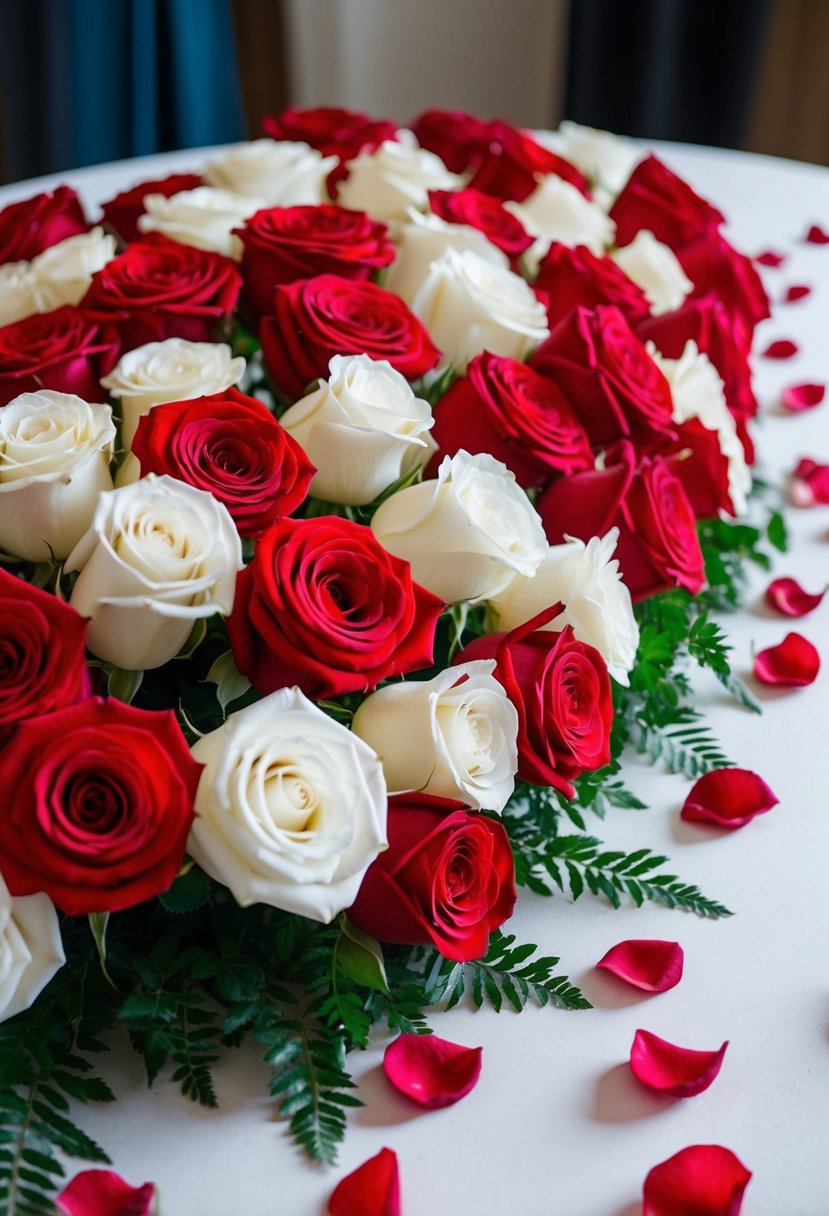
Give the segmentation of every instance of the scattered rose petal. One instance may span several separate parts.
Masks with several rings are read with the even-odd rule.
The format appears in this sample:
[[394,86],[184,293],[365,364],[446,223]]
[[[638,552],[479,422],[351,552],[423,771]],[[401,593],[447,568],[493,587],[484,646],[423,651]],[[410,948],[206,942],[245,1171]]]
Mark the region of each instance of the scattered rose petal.
[[338,1183],[328,1201],[329,1216],[400,1216],[401,1211],[398,1163],[396,1153],[389,1148],[382,1148],[378,1154],[365,1162]]
[[644,991],[663,992],[675,987],[683,976],[684,952],[678,942],[649,939],[629,939],[619,943],[608,951],[595,966],[609,971],[627,983]]
[[804,239],[807,243],[821,245],[829,244],[829,233],[821,226],[817,224],[814,224],[809,227]]
[[474,1088],[480,1075],[482,1049],[465,1047],[432,1035],[402,1034],[388,1046],[384,1055],[383,1068],[387,1078],[394,1087],[421,1106],[434,1109],[451,1105],[465,1096]]
[[768,358],[781,360],[788,359],[797,354],[799,349],[796,343],[788,339],[778,339],[770,343],[762,352],[763,357]]
[[765,267],[774,268],[780,267],[786,260],[786,255],[778,253],[772,250],[766,250],[755,256],[753,260],[757,263]]
[[781,395],[781,402],[786,409],[792,412],[798,412],[816,407],[823,401],[825,394],[825,386],[821,384],[801,384],[785,388]]
[[739,768],[723,768],[713,770],[698,779],[687,796],[681,812],[681,818],[686,821],[707,823],[730,829],[736,829],[744,826],[757,815],[768,811],[780,801],[764,780],[752,771]]
[[784,302],[789,303],[796,302],[807,297],[811,294],[812,288],[807,285],[791,285],[787,289],[783,298]]
[[645,1030],[637,1029],[630,1053],[630,1068],[637,1080],[649,1088],[664,1094],[680,1098],[686,1098],[701,1093],[709,1087],[719,1073],[727,1046],[728,1040],[716,1051],[704,1051],[682,1048]]
[[816,504],[829,504],[829,464],[820,464],[810,458],[802,458],[793,473],[793,481],[790,493],[793,503],[798,506],[812,506]]
[[765,593],[765,599],[768,604],[783,615],[791,617],[803,617],[820,605],[824,596],[825,592],[815,593],[808,593],[793,577],[782,577],[774,580],[770,583]]
[[803,686],[811,684],[815,680],[820,668],[820,656],[814,645],[803,636],[795,632],[789,632],[780,644],[762,650],[755,656],[754,667],[754,676],[763,683],[779,686]]
[[97,1169],[90,1169],[78,1173],[56,1197],[55,1203],[59,1216],[151,1216],[156,1209],[156,1186],[150,1182],[136,1188],[132,1187],[113,1171]]
[[753,1175],[730,1149],[717,1145],[693,1145],[681,1150],[673,1156],[652,1168],[644,1181],[642,1216],[739,1216],[746,1187]]

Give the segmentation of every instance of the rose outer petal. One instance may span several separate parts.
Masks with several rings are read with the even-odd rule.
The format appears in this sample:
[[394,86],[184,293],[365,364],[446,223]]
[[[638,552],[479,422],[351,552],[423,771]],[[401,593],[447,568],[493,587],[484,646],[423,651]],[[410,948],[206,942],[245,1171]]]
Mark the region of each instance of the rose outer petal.
[[762,252],[754,257],[754,262],[768,268],[778,268],[786,261],[786,254],[780,254],[772,250],[767,250]]
[[770,343],[761,353],[763,357],[768,358],[782,360],[791,358],[798,353],[799,349],[796,343],[788,339],[778,339]]
[[812,288],[807,285],[797,284],[788,287],[782,300],[787,303],[792,303],[808,297],[812,293]]
[[825,591],[818,593],[808,593],[794,577],[780,577],[771,582],[765,592],[765,601],[775,610],[788,617],[803,617],[819,606],[825,596]]
[[793,473],[793,482],[791,490],[791,497],[794,505],[804,507],[829,503],[829,464],[821,464],[808,457],[804,457],[800,460]]
[[398,1163],[396,1153],[389,1148],[382,1148],[378,1154],[365,1162],[338,1183],[328,1201],[328,1216],[400,1216],[401,1211]]
[[809,227],[804,238],[805,242],[818,245],[824,245],[829,244],[829,233],[820,224],[814,224]]
[[693,1096],[707,1089],[719,1073],[727,1046],[728,1040],[717,1051],[701,1051],[679,1047],[645,1030],[637,1029],[631,1049],[629,1063],[634,1076],[644,1085],[660,1093],[680,1098]]
[[708,823],[730,829],[741,828],[758,814],[768,812],[779,800],[764,780],[752,771],[738,768],[721,768],[707,773],[696,782],[687,796],[680,816],[685,821]]
[[59,1216],[151,1216],[155,1210],[156,1188],[153,1183],[146,1183],[136,1189],[111,1170],[89,1169],[79,1172],[56,1197],[55,1203]]
[[642,1216],[739,1216],[746,1187],[752,1175],[731,1150],[718,1145],[693,1145],[681,1150],[673,1156],[652,1168],[644,1181]]
[[465,1096],[474,1088],[480,1076],[482,1049],[465,1047],[432,1035],[402,1034],[388,1046],[384,1054],[383,1069],[387,1078],[394,1087],[418,1104],[431,1109],[435,1109],[451,1105]]
[[816,407],[823,401],[826,390],[823,384],[801,384],[793,386],[784,389],[781,395],[781,402],[784,407],[791,412],[799,412]]
[[789,632],[779,645],[764,649],[755,656],[754,665],[754,676],[763,683],[784,687],[795,687],[809,685],[815,680],[820,668],[820,656],[814,645],[806,638],[795,632]]
[[644,991],[663,992],[675,987],[683,976],[684,952],[678,942],[653,939],[629,939],[619,943],[608,951],[595,966],[610,972],[629,984]]

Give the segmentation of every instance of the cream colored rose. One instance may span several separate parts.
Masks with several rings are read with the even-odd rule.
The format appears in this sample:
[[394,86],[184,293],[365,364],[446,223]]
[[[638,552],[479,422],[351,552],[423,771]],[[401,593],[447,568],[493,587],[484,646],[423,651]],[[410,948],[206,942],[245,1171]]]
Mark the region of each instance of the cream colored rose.
[[26,261],[17,261],[0,265],[0,326],[5,326],[44,310],[39,308],[39,285],[30,263]]
[[554,242],[572,247],[583,245],[598,257],[614,242],[616,225],[600,207],[583,196],[575,186],[555,174],[544,176],[534,191],[521,204],[509,201],[505,205],[520,221],[528,233],[537,239],[524,256],[524,261],[532,274],[536,271],[541,260]]
[[161,194],[148,194],[143,198],[144,213],[138,218],[138,226],[142,233],[157,231],[177,242],[221,254],[241,261],[243,249],[241,239],[233,233],[233,229],[241,227],[249,217],[264,206],[264,200],[206,186],[200,186],[192,190],[180,192],[169,197]]
[[92,275],[102,268],[115,256],[116,245],[114,237],[105,234],[102,228],[97,227],[88,232],[73,236],[47,249],[32,260],[9,263],[0,268],[0,325],[7,325],[31,315],[51,311],[63,305],[78,305],[91,285]]
[[204,179],[210,186],[260,200],[263,207],[286,207],[298,205],[316,205],[328,200],[326,178],[339,161],[336,156],[325,157],[305,143],[263,138],[233,146],[207,164],[203,172]]
[[619,572],[619,562],[612,558],[620,533],[614,527],[603,537],[593,537],[587,543],[575,537],[550,548],[532,578],[517,574],[501,592],[490,600],[493,631],[510,631],[560,601],[565,609],[542,628],[548,631],[560,631],[568,625],[572,626],[577,639],[595,647],[603,657],[613,678],[625,686],[634,664],[639,640],[639,630],[633,613],[630,593]]
[[58,917],[51,899],[43,893],[13,898],[0,875],[0,1023],[29,1008],[43,989],[66,961],[61,940]]
[[196,760],[205,765],[196,795],[196,815],[188,850],[210,875],[227,886],[240,906],[263,903],[326,923],[354,901],[366,869],[386,846],[387,790],[380,761],[368,745],[319,709],[296,688],[283,688],[230,716],[222,727],[197,741],[192,750]]
[[384,141],[375,151],[362,153],[347,163],[348,177],[339,185],[337,199],[342,206],[366,212],[374,219],[384,221],[404,220],[409,207],[427,210],[429,190],[452,190],[461,187],[463,179],[448,170],[440,158],[424,149],[399,141]]
[[501,812],[512,793],[517,765],[518,716],[502,685],[494,676],[495,660],[477,660],[453,666],[427,681],[406,681],[387,685],[366,698],[356,712],[351,727],[381,758],[390,794],[413,791],[464,801],[470,808]]
[[195,621],[218,613],[229,615],[233,605],[236,575],[243,565],[239,535],[226,508],[209,494],[170,477],[150,475],[137,482],[99,496],[91,526],[64,564],[66,572],[81,571],[70,596],[70,604],[89,619],[88,647],[93,654],[126,670],[157,668],[175,656],[186,641]]
[[49,390],[19,395],[0,411],[0,549],[33,562],[66,557],[89,526],[100,491],[113,489],[109,468],[116,431],[108,404],[88,404],[78,397]]
[[532,133],[539,141],[575,165],[593,185],[594,189],[610,201],[620,192],[642,155],[641,151],[629,140],[606,131],[564,120],[555,133],[536,132]]
[[612,256],[627,276],[643,290],[648,301],[652,315],[659,315],[679,309],[694,286],[684,272],[676,256],[668,246],[656,240],[652,232],[643,229],[639,231],[631,243],[615,251]]
[[113,398],[120,399],[122,420],[121,441],[125,447],[131,446],[140,418],[157,404],[192,399],[224,391],[240,381],[245,371],[246,363],[242,357],[233,358],[229,345],[217,343],[197,343],[178,338],[169,339],[140,346],[126,353],[101,384]]
[[396,236],[396,258],[385,274],[384,286],[403,298],[410,305],[428,276],[431,264],[450,248],[460,252],[468,250],[497,266],[509,269],[509,262],[505,255],[478,230],[466,225],[449,223],[432,214],[424,215],[413,209],[408,209],[406,222],[399,226]]
[[450,248],[430,266],[428,277],[412,301],[412,311],[423,321],[435,343],[443,351],[443,363],[463,371],[474,356],[485,350],[501,356],[523,359],[549,335],[546,311],[527,282],[519,275],[469,250],[460,252]]
[[518,486],[512,473],[499,461],[487,454],[470,454],[462,450],[442,461],[437,478],[398,491],[383,502],[371,519],[371,527],[385,549],[411,562],[413,579],[448,603],[485,600],[498,594],[516,572],[532,576],[548,549],[541,521],[523,490]]

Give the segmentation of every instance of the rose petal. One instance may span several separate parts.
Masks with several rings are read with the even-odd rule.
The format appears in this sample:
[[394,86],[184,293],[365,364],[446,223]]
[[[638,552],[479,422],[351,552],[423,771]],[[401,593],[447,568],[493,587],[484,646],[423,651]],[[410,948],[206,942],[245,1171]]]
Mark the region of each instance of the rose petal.
[[753,260],[760,265],[771,268],[776,268],[782,265],[786,259],[786,255],[770,250],[766,250],[755,256]]
[[718,1145],[693,1145],[681,1150],[673,1156],[652,1168],[644,1181],[642,1216],[739,1216],[745,1188],[753,1175],[730,1150]]
[[804,238],[805,242],[813,244],[822,245],[829,244],[829,233],[821,226],[817,224],[813,224],[809,228]]
[[110,1170],[88,1169],[77,1174],[60,1193],[55,1200],[57,1211],[61,1216],[151,1216],[156,1209],[156,1186],[151,1182],[136,1188],[132,1187],[117,1174]]
[[788,387],[781,393],[781,402],[786,409],[792,412],[798,412],[816,407],[823,401],[826,389],[824,385],[807,383]]
[[798,353],[799,349],[796,343],[787,339],[779,339],[771,342],[762,353],[762,357],[782,360],[791,358]]
[[814,645],[803,636],[795,632],[789,632],[780,644],[762,650],[754,658],[754,674],[757,679],[766,684],[781,686],[803,686],[811,684],[815,680],[820,668],[820,656]]
[[365,1162],[338,1183],[328,1201],[328,1216],[400,1216],[401,1211],[398,1163],[396,1153],[389,1148],[382,1148],[378,1154]]
[[629,984],[644,991],[657,992],[667,991],[678,984],[683,974],[684,952],[678,942],[649,939],[629,939],[619,943],[608,951],[595,966],[610,972]]
[[829,504],[829,464],[821,464],[810,458],[802,458],[793,472],[793,481],[790,492],[793,503],[798,506],[811,506],[817,504]]
[[807,285],[791,285],[787,289],[783,298],[783,302],[792,303],[807,297],[811,294],[812,288]]
[[822,601],[826,591],[818,593],[809,593],[803,589],[797,580],[791,577],[782,577],[771,581],[765,593],[765,600],[769,605],[782,614],[791,617],[802,617],[814,610]]
[[707,823],[730,829],[741,828],[757,815],[768,811],[780,801],[764,780],[752,771],[738,768],[723,768],[713,770],[702,777],[694,784],[686,799],[681,812],[681,818],[686,821]]
[[402,1034],[388,1046],[384,1055],[383,1068],[388,1079],[394,1087],[421,1106],[434,1109],[450,1105],[462,1098],[474,1088],[480,1075],[482,1049],[465,1047],[432,1035]]
[[637,1029],[631,1049],[629,1063],[634,1076],[645,1086],[661,1093],[680,1098],[693,1096],[707,1089],[719,1073],[727,1046],[728,1040],[717,1051],[704,1051],[682,1048],[645,1030]]

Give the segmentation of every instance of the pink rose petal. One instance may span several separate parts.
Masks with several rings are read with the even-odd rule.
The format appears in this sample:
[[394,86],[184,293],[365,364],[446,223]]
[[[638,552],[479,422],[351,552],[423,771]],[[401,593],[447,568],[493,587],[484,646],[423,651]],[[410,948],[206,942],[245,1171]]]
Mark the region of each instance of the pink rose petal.
[[338,1183],[328,1201],[328,1216],[400,1216],[401,1210],[398,1162],[395,1151],[383,1147],[378,1154],[365,1162]]
[[788,339],[778,339],[770,343],[762,352],[763,357],[780,360],[789,359],[798,353],[799,349],[796,343]]
[[816,407],[823,401],[826,389],[823,384],[807,384],[794,385],[784,389],[781,395],[781,402],[786,409],[792,412],[798,412]]
[[783,264],[786,259],[786,255],[778,253],[772,250],[766,250],[755,256],[753,260],[758,264],[770,268],[777,268]]
[[810,458],[802,458],[795,469],[793,475],[793,481],[790,493],[793,503],[798,506],[812,506],[816,504],[829,504],[829,464],[821,464]]
[[382,1068],[393,1086],[419,1105],[434,1109],[451,1105],[465,1096],[474,1088],[480,1075],[482,1051],[480,1047],[470,1048],[430,1035],[402,1034],[386,1048]]
[[765,593],[765,599],[768,604],[783,615],[791,617],[803,617],[819,606],[826,592],[810,593],[804,590],[797,580],[791,577],[782,577],[774,580],[770,583]]
[[684,952],[678,942],[652,939],[630,939],[621,942],[610,949],[595,966],[610,972],[627,983],[644,991],[663,992],[675,987],[683,976]]
[[809,228],[804,238],[807,243],[819,245],[824,245],[829,244],[829,233],[821,226],[817,224],[813,224]]
[[783,298],[783,302],[790,303],[796,302],[807,297],[811,294],[812,289],[809,285],[792,285],[788,287]]
[[697,780],[686,799],[681,812],[681,818],[686,821],[712,824],[729,829],[736,829],[744,826],[757,815],[767,812],[780,801],[762,778],[752,771],[738,768],[722,768],[713,770]]
[[97,1169],[88,1169],[77,1174],[60,1193],[55,1200],[57,1211],[61,1216],[151,1216],[156,1209],[156,1186],[150,1182],[136,1188],[132,1187],[113,1171]]
[[704,1051],[682,1048],[645,1030],[637,1029],[630,1053],[630,1068],[637,1080],[649,1088],[664,1094],[680,1098],[686,1098],[701,1093],[709,1087],[719,1073],[727,1046],[727,1040],[717,1051]]
[[755,656],[754,665],[754,675],[760,681],[770,685],[795,687],[809,685],[815,680],[820,668],[820,656],[814,645],[803,636],[795,632],[789,632],[778,645],[764,649]]
[[739,1216],[745,1191],[752,1174],[729,1149],[716,1145],[693,1145],[681,1150],[673,1156],[652,1168],[644,1181],[642,1216]]

